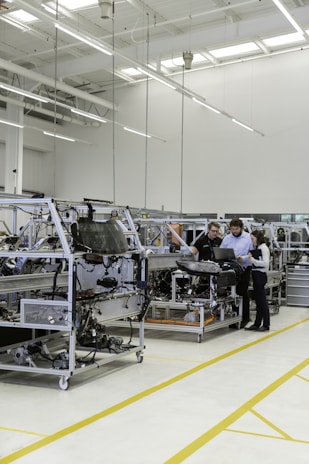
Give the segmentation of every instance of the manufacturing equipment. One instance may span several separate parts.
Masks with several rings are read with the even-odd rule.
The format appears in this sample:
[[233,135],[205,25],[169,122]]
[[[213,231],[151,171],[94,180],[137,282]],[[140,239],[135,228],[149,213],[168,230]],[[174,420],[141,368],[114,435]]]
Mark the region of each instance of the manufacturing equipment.
[[[144,249],[141,245],[129,208],[112,206],[96,201],[88,201],[78,204],[50,199],[7,198],[0,200],[0,206],[3,228],[0,238],[0,324],[1,338],[10,341],[0,348],[0,369],[5,370],[58,376],[60,389],[67,389],[72,376],[103,365],[120,357],[135,353],[139,362],[143,361],[144,337],[144,317],[148,306]],[[125,322],[128,332],[128,341],[109,333],[110,322],[120,319]],[[132,319],[138,328],[138,343],[132,343]],[[28,334],[20,341],[20,330]]]

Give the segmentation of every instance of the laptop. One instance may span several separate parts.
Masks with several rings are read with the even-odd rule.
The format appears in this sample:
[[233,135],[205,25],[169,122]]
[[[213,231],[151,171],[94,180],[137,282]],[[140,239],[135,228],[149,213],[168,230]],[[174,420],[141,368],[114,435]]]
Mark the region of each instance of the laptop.
[[235,253],[233,248],[224,248],[214,247],[213,250],[215,261],[223,262],[221,261],[232,261],[236,260],[236,258]]

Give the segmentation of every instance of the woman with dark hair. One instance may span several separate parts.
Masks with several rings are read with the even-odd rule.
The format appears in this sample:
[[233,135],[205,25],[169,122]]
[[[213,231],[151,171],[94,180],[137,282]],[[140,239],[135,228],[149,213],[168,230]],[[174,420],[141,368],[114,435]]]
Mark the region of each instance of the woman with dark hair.
[[251,231],[251,237],[252,243],[255,249],[248,255],[252,266],[252,278],[256,304],[256,316],[254,324],[247,328],[246,330],[261,331],[268,331],[270,324],[270,317],[269,308],[266,295],[265,286],[267,282],[267,272],[269,268],[270,256],[270,252],[266,243],[266,239],[263,232],[258,230]]

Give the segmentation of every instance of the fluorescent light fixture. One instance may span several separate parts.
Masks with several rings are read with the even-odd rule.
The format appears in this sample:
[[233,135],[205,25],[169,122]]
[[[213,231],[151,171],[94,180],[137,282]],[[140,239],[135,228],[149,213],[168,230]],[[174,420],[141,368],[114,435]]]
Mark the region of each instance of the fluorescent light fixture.
[[19,22],[15,21],[14,20],[7,17],[9,15],[0,15],[0,20],[1,20],[21,30],[25,32],[25,31],[29,31],[30,29],[28,26],[20,24]]
[[75,142],[76,140],[72,138],[58,134],[51,132],[47,131],[43,131],[43,134],[49,136],[61,139],[72,142]]
[[278,36],[270,38],[264,39],[261,41],[268,47],[273,47],[296,43],[299,42],[304,42],[305,40],[304,36],[297,32],[296,33],[292,33]]
[[226,47],[209,51],[210,54],[217,58],[220,58],[232,56],[236,55],[250,53],[248,52],[260,51],[260,48],[253,42],[249,42],[243,44]]
[[97,7],[98,3],[98,0],[73,0],[75,1],[69,0],[58,0],[60,5],[68,9],[69,10],[76,10],[78,9],[96,5]]
[[4,89],[10,92],[14,93],[33,99],[44,103],[48,103],[50,101],[46,98],[42,97],[39,95],[11,86],[4,83],[0,83],[0,88]]
[[196,99],[198,98],[192,97],[192,100],[197,103],[218,114],[221,114],[221,112],[213,107],[200,100]]
[[125,68],[121,70],[121,74],[122,73],[131,77],[138,76],[140,76],[141,72],[142,71],[140,71],[135,68],[131,67],[129,68]]
[[304,31],[302,29],[296,22],[285,7],[282,4],[279,0],[272,0],[273,2],[278,8],[290,23],[295,29],[298,32],[303,35],[304,35]]
[[20,21],[23,23],[29,23],[33,22],[38,21],[38,18],[35,16],[21,9],[20,9],[7,14],[7,16],[8,16],[14,20]]
[[136,129],[131,129],[125,126],[122,128],[125,130],[133,133],[139,135],[149,138],[151,138],[151,136],[147,134],[140,131],[134,130]]
[[107,121],[101,117],[97,115],[87,112],[78,109],[72,108],[71,107],[71,112],[81,115],[87,118],[91,119],[104,123],[108,122]]
[[57,11],[53,8],[47,4],[43,3],[41,4],[42,8],[43,8],[48,12],[54,15],[58,14],[57,13]]
[[59,24],[60,23],[55,23],[55,27],[65,33],[88,45],[100,51],[101,52],[110,56],[113,54],[109,51],[104,48],[97,42],[93,39],[89,37],[80,34]]
[[143,69],[138,67],[137,69],[142,73],[165,85],[170,88],[174,90],[176,90],[176,87],[162,79],[151,73]]
[[24,128],[24,126],[10,121],[5,121],[7,120],[0,119],[0,123],[11,126],[19,128]]
[[237,124],[246,129],[252,132],[255,132],[253,131],[255,130],[250,127],[242,123],[234,118],[232,118],[232,121]]

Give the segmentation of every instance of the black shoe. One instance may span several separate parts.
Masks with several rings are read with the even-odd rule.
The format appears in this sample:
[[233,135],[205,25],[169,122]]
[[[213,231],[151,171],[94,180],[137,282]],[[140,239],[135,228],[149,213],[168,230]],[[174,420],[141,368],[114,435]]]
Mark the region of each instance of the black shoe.
[[264,332],[265,331],[269,331],[269,327],[265,327],[263,326],[259,328],[258,327],[257,331]]
[[245,330],[254,331],[259,331],[260,329],[259,327],[255,325],[251,325],[251,326],[245,328]]
[[247,321],[242,321],[240,325],[240,327],[241,329],[246,327],[246,325],[251,321],[249,320],[245,320]]
[[228,326],[230,329],[238,329],[238,327],[239,329],[238,324],[234,323],[236,324],[232,324]]

